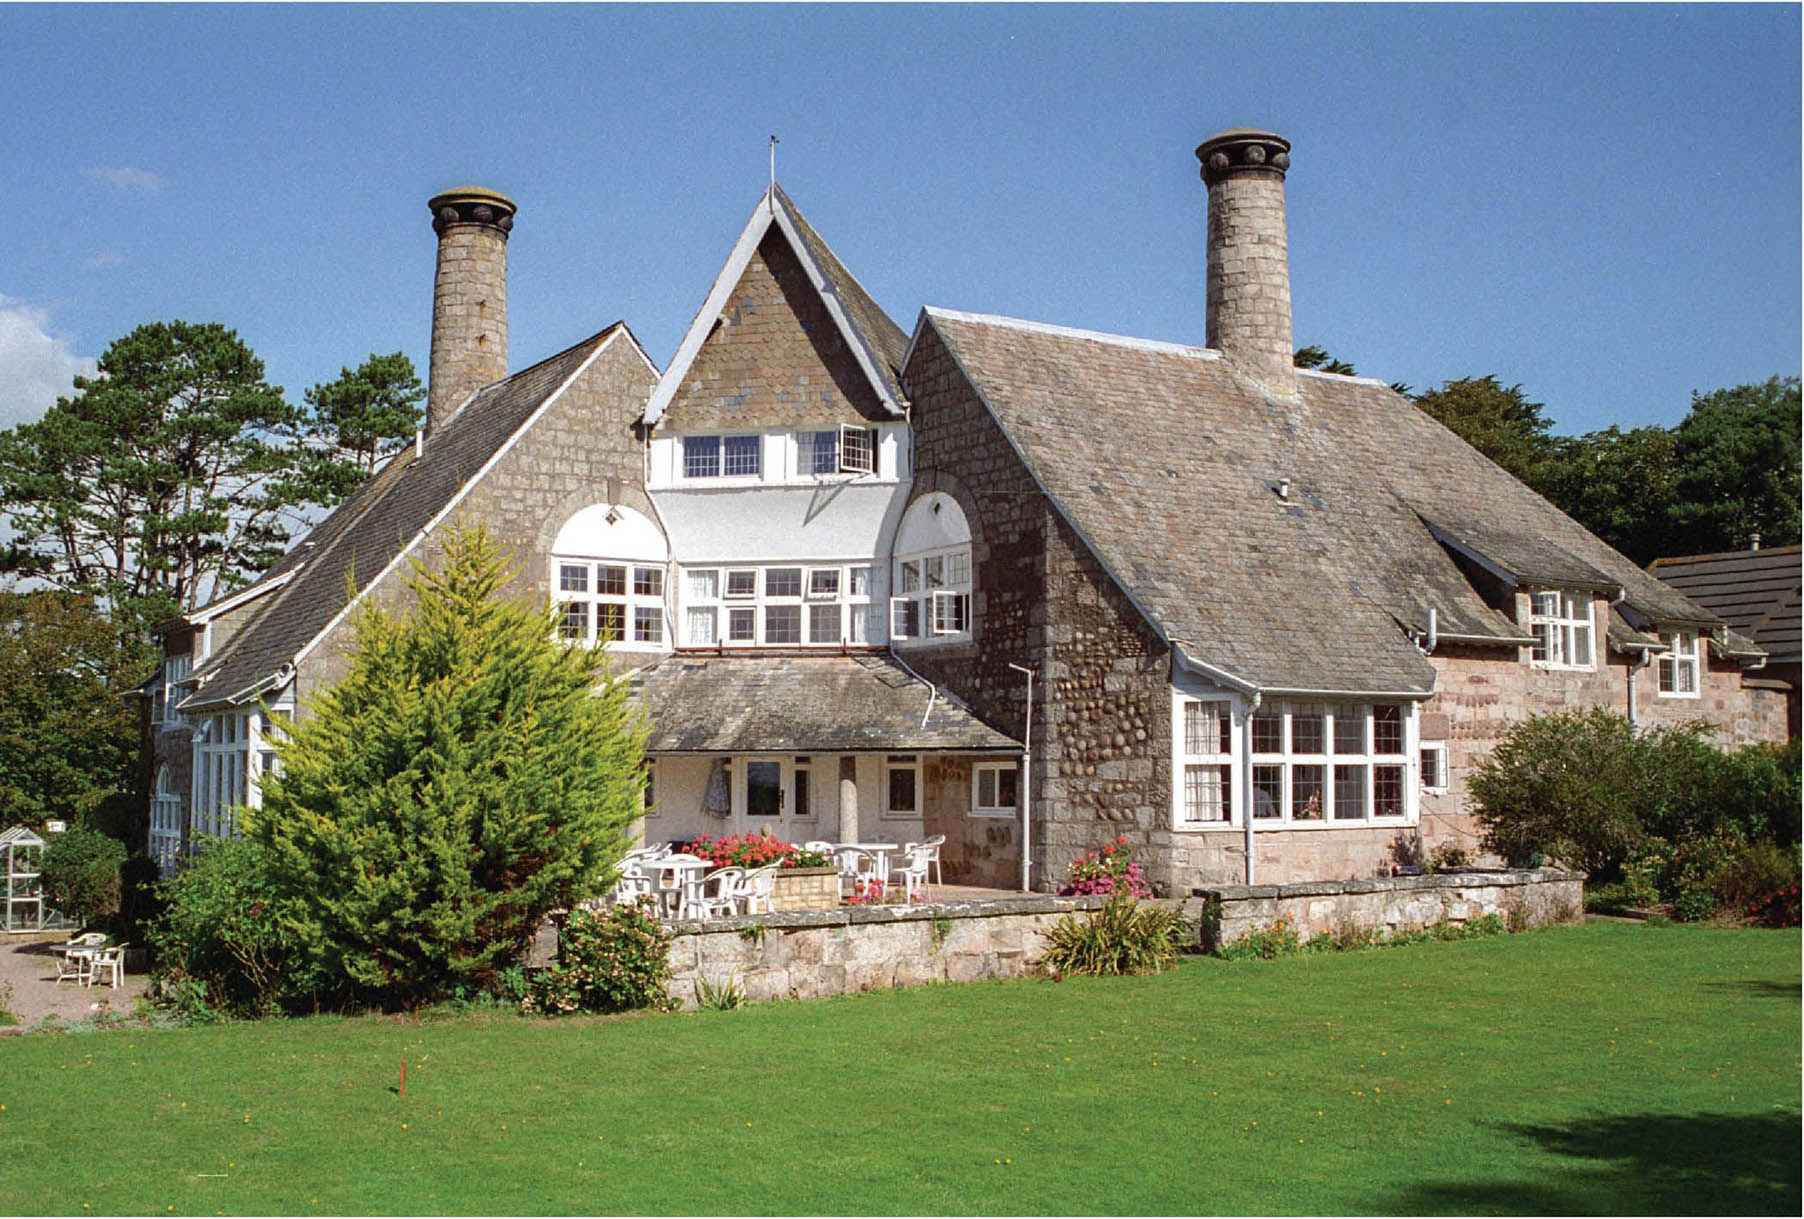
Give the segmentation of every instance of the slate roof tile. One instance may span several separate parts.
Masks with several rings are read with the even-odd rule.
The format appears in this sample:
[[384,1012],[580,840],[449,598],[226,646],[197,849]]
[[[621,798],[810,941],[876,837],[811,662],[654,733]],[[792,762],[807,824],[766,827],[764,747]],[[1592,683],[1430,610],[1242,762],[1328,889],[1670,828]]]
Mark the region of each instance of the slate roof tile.
[[1804,579],[1799,546],[1656,559],[1649,569],[1653,575],[1720,617],[1741,634],[1746,635],[1776,663],[1800,661],[1800,592]]

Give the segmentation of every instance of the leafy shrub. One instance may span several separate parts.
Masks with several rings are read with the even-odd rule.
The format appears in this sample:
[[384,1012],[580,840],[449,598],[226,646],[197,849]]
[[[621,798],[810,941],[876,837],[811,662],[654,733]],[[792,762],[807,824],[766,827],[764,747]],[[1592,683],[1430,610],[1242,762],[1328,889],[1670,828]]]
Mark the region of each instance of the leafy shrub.
[[608,673],[603,652],[558,642],[550,608],[503,596],[510,574],[499,550],[481,529],[451,531],[442,570],[417,567],[409,584],[418,606],[402,616],[367,607],[357,621],[355,653],[346,679],[313,699],[311,716],[276,739],[282,771],[266,780],[261,808],[242,813],[246,833],[267,847],[267,867],[297,943],[297,966],[313,973],[330,999],[385,1007],[414,1006],[448,995],[494,989],[499,969],[524,958],[542,918],[591,896],[624,849],[626,829],[642,812],[643,736],[623,683]]
[[121,868],[127,857],[126,847],[115,838],[74,825],[60,835],[51,835],[43,856],[41,884],[47,904],[86,925],[108,923],[119,913],[121,896]]
[[1267,960],[1296,955],[1303,949],[1297,930],[1285,919],[1281,918],[1268,928],[1255,930],[1220,948],[1219,955],[1228,960],[1262,959]]
[[1471,866],[1472,860],[1470,852],[1463,848],[1447,843],[1437,845],[1429,855],[1427,865],[1431,872],[1445,871],[1464,868]]
[[727,978],[718,985],[710,982],[707,978],[698,976],[695,983],[697,1004],[702,1010],[721,1011],[736,1010],[744,1005],[745,993],[730,973]]
[[1125,846],[1126,836],[1118,836],[1115,842],[1104,845],[1099,851],[1084,855],[1070,865],[1066,883],[1059,891],[1060,896],[1085,895],[1121,895],[1134,898],[1151,898],[1154,890],[1143,880],[1138,863],[1133,861]]
[[1796,883],[1771,894],[1750,908],[1750,916],[1762,925],[1772,927],[1796,927],[1800,925],[1800,888]]
[[684,848],[687,852],[710,861],[716,868],[729,866],[754,869],[775,864],[784,868],[829,866],[831,859],[823,852],[806,850],[793,844],[782,842],[768,833],[748,833],[717,838],[711,835],[702,835],[693,840]]
[[1177,909],[1141,903],[1128,896],[1111,896],[1100,909],[1086,916],[1067,915],[1049,929],[1044,966],[1053,974],[1113,976],[1160,972],[1174,961],[1185,930],[1185,922]]
[[1718,866],[1709,879],[1710,889],[1724,905],[1737,909],[1752,909],[1773,894],[1799,884],[1799,855],[1797,846],[1783,847],[1770,842],[1757,842],[1742,845]]
[[582,1011],[614,1012],[646,1008],[667,1010],[674,1006],[668,995],[670,979],[669,935],[648,904],[622,904],[600,914],[581,908],[570,911],[559,928],[557,963],[535,976],[521,1010],[553,1015]]
[[1748,746],[1730,756],[1732,773],[1726,789],[1715,793],[1725,818],[1738,825],[1750,840],[1770,839],[1779,845],[1796,847],[1800,843],[1801,787],[1801,742],[1795,739],[1783,744],[1763,743]]
[[1718,913],[1720,906],[1718,899],[1707,890],[1689,890],[1679,894],[1672,902],[1672,913],[1675,920],[1681,922],[1694,922],[1706,920]]
[[148,934],[154,958],[152,983],[154,992],[191,1019],[208,1020],[229,1017],[260,1017],[304,1001],[306,985],[290,971],[299,949],[285,928],[271,891],[265,848],[249,839],[214,841],[164,887],[165,902],[162,916]]

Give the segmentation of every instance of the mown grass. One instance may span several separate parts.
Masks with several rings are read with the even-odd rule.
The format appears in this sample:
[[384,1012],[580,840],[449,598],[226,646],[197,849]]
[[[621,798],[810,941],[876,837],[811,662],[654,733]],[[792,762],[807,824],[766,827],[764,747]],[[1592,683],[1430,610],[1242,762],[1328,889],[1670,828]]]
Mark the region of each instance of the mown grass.
[[1159,978],[988,983],[704,1013],[583,1020],[322,1018],[205,1028],[12,1038],[0,1042],[0,1204],[5,1213],[1538,1213],[1795,1213],[1799,1211],[1799,934],[1596,923],[1496,939],[1240,964],[1193,959]]

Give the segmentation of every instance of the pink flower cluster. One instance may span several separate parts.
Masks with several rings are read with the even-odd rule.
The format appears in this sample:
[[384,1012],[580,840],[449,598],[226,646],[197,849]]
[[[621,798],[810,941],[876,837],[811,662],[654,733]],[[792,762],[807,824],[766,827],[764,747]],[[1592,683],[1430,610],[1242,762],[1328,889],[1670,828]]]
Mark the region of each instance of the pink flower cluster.
[[1126,836],[1118,836],[1115,842],[1106,845],[1098,851],[1081,857],[1070,865],[1066,883],[1059,891],[1061,896],[1082,895],[1121,895],[1148,899],[1154,895],[1151,887],[1142,876],[1139,864],[1131,859],[1125,844]]

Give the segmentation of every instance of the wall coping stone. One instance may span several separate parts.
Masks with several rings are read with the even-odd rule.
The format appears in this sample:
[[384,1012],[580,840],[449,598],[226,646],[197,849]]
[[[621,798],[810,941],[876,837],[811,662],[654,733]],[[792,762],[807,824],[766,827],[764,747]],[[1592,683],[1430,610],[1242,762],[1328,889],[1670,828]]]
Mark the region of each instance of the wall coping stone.
[[1473,887],[1505,887],[1586,879],[1586,873],[1551,868],[1517,869],[1468,868],[1419,876],[1398,876],[1386,878],[1360,878],[1343,881],[1320,881],[1275,885],[1206,886],[1191,889],[1192,896],[1230,901],[1254,899],[1318,896],[1403,890],[1443,889]]
[[1061,897],[1037,895],[1014,898],[933,903],[913,906],[859,905],[827,910],[792,911],[701,920],[674,920],[664,924],[672,936],[735,932],[757,926],[778,930],[870,924],[887,924],[946,919],[970,919],[1023,914],[1057,914],[1100,909],[1106,899],[1100,895]]

